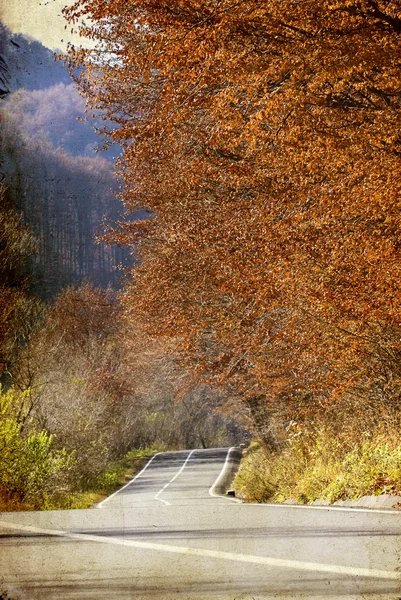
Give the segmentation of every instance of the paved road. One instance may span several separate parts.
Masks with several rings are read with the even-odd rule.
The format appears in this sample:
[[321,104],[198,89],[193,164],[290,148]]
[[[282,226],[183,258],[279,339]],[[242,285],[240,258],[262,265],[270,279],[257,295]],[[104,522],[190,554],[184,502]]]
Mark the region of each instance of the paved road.
[[126,600],[130,599],[159,600],[263,600],[283,599],[328,600],[401,600],[401,566],[400,513],[390,510],[376,511],[319,507],[299,507],[280,505],[248,505],[216,495],[236,454],[225,449],[175,452],[156,455],[137,478],[94,510],[23,513],[4,513],[0,515],[0,581],[15,600]]

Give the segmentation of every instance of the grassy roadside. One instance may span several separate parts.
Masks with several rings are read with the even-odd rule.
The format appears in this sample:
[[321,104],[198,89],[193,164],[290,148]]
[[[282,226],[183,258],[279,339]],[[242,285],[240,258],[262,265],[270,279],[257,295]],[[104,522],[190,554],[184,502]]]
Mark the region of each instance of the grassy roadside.
[[252,444],[246,453],[233,484],[237,496],[252,502],[282,502],[290,498],[304,504],[309,504],[318,499],[332,503],[338,500],[355,500],[365,495],[397,494],[401,495],[401,444],[397,435],[392,441],[385,435],[365,436],[351,446],[344,444],[344,441],[322,428],[315,436],[294,438],[280,454],[270,455],[257,443]]
[[84,489],[68,492],[57,492],[49,496],[45,496],[40,507],[28,503],[20,502],[14,498],[0,497],[0,512],[39,510],[82,509],[88,508],[101,501],[124,485],[139,472],[150,457],[157,452],[164,450],[164,448],[156,447],[142,449],[129,451],[123,458],[110,464],[107,469]]

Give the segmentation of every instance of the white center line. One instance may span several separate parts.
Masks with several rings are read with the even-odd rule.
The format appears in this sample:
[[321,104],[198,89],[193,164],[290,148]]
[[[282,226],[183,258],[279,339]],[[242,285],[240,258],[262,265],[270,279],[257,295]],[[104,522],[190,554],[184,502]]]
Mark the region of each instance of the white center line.
[[189,547],[137,541],[133,540],[69,532],[57,530],[51,530],[30,526],[25,526],[4,521],[0,521],[0,526],[8,529],[22,531],[29,533],[41,534],[77,540],[84,542],[92,542],[122,546],[184,555],[189,557],[217,559],[262,565],[279,568],[285,568],[335,574],[347,576],[401,581],[401,574],[395,571],[391,571],[311,562],[254,555],[204,549],[200,548]]
[[162,488],[154,497],[155,500],[158,500],[166,505],[170,505],[170,503],[160,498],[160,496],[163,492],[183,471],[195,450],[192,450],[187,457],[184,463],[179,470],[171,480],[166,484],[162,487]]

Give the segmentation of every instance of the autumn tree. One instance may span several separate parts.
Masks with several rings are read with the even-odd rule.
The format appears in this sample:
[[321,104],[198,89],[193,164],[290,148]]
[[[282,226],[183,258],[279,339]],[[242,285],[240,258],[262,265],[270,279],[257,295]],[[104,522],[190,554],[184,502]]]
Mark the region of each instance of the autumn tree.
[[178,0],[166,3],[155,0],[87,0],[65,11],[69,21],[78,26],[96,44],[90,49],[70,48],[68,59],[73,74],[89,104],[115,123],[108,136],[125,148],[118,167],[126,182],[122,197],[129,212],[145,206],[154,217],[145,223],[127,223],[115,234],[118,241],[133,245],[142,257],[126,296],[127,307],[136,306],[152,335],[177,338],[193,368],[228,385],[232,395],[241,398],[266,445],[275,445],[268,416],[274,411],[284,414],[290,400],[303,406],[331,402],[340,394],[370,410],[377,400],[388,414],[399,405],[400,258],[400,125],[401,77],[399,59],[401,16],[399,3],[391,0],[252,1]]
[[73,482],[79,486],[84,486],[105,470],[110,461],[117,459],[133,448],[175,448],[217,445],[234,441],[239,429],[226,414],[206,409],[219,409],[222,404],[222,394],[194,384],[188,387],[189,374],[183,371],[167,348],[168,343],[149,339],[139,324],[125,318],[116,293],[85,284],[77,288],[67,287],[49,306],[43,324],[20,352],[14,375],[15,390],[19,392],[18,420],[26,432],[45,431],[54,436],[54,448],[60,450],[65,449],[74,453]]

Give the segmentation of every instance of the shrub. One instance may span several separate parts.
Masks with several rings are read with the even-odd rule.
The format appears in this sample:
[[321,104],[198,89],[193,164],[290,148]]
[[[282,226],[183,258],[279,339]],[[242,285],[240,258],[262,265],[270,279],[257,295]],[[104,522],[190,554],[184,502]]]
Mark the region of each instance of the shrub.
[[332,503],[337,500],[356,499],[364,495],[388,493],[392,494],[401,493],[401,445],[399,441],[391,443],[380,433],[364,437],[351,448],[342,442],[341,437],[336,437],[326,428],[322,428],[313,435],[300,436],[292,439],[283,452],[279,454],[268,454],[263,448],[255,447],[248,452],[235,479],[234,486],[238,495],[249,501],[260,502],[281,502],[289,498],[295,499],[301,503],[311,503],[317,499],[326,500]]
[[45,493],[50,493],[65,482],[68,472],[74,461],[73,453],[68,454],[65,450],[56,451],[52,449],[53,437],[45,431],[33,431],[27,432],[27,424],[19,419],[21,409],[29,392],[20,393],[11,388],[6,392],[0,391],[0,448],[1,452],[0,469],[0,488],[3,495],[16,497],[20,500],[36,503],[40,502]]

